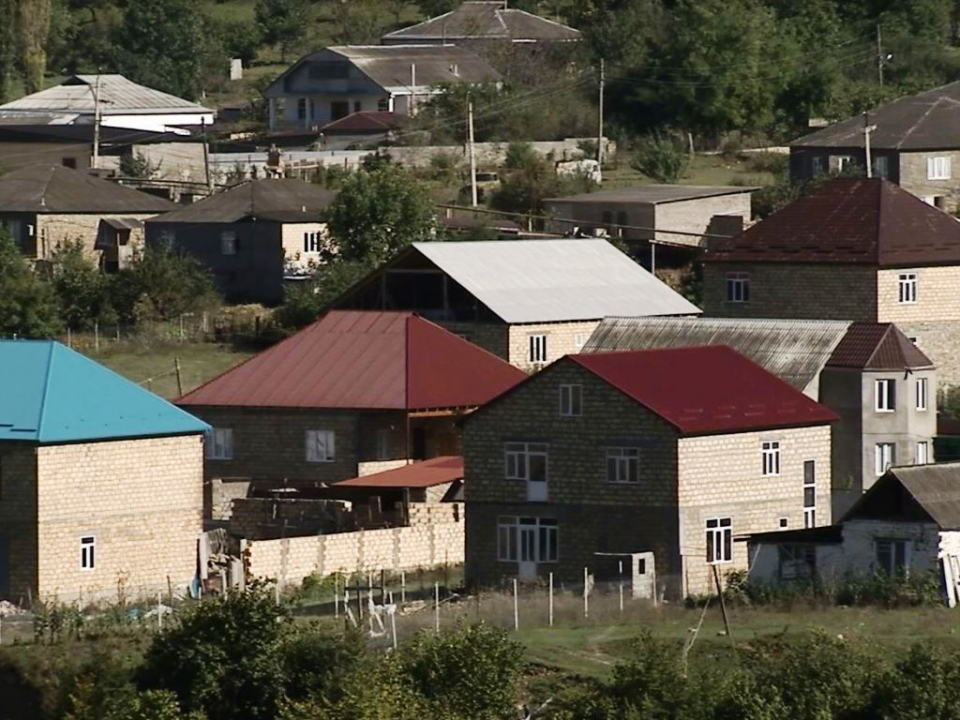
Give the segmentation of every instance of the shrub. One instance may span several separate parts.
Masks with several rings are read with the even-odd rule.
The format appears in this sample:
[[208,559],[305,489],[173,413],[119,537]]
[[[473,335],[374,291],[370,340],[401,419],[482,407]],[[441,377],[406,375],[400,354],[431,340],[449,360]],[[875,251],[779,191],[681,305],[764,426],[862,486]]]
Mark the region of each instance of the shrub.
[[686,176],[689,167],[690,157],[682,141],[676,137],[655,132],[644,139],[639,143],[631,161],[631,166],[640,173],[660,183],[675,183]]

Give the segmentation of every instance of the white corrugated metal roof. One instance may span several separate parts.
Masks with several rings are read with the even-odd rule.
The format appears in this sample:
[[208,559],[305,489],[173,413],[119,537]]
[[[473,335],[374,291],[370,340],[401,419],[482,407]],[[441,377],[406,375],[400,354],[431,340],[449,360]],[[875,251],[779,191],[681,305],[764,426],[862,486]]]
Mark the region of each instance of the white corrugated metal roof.
[[605,240],[556,239],[552,240],[481,241],[414,243],[415,248],[508,324],[599,319],[609,315],[653,316],[700,314],[699,309],[648,272]]
[[[121,114],[151,114],[166,113],[185,114],[200,113],[209,114],[213,111],[190,101],[133,82],[119,74],[101,74],[100,81],[101,114],[105,116]],[[63,112],[90,114],[95,110],[95,91],[97,75],[75,75],[60,85],[46,89],[0,106],[0,112],[58,113]]]

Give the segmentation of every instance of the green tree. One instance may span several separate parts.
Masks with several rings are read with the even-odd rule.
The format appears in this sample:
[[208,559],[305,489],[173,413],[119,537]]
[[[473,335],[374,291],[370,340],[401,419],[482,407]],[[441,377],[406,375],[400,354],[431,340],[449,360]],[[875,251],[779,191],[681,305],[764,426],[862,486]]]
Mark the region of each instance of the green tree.
[[361,261],[376,264],[381,263],[412,242],[431,240],[435,236],[436,224],[433,204],[425,187],[402,168],[392,165],[384,165],[373,171],[360,171],[347,178],[327,211],[326,218],[330,234],[337,249],[337,259],[351,262]]
[[672,135],[656,132],[641,140],[631,160],[631,166],[640,173],[660,183],[675,183],[686,175],[689,167],[690,156],[681,139]]
[[131,152],[126,152],[121,156],[119,169],[122,176],[132,178],[148,179],[154,177],[159,171],[163,162],[151,163],[148,158],[138,151]]
[[[43,89],[43,81],[47,58],[46,51],[51,19],[51,0],[20,0],[13,5],[19,7],[19,15],[17,30],[21,45],[21,61],[26,90],[29,94]],[[4,17],[4,23],[10,22],[10,16]]]
[[307,25],[306,19],[308,7],[305,0],[257,0],[255,7],[255,22],[260,34],[262,42],[269,44],[278,45],[281,53],[281,62],[286,62],[287,54],[293,45],[302,39]]
[[69,328],[76,330],[92,328],[95,322],[109,322],[116,319],[109,301],[106,278],[86,255],[83,242],[77,240],[58,245],[54,250],[50,272],[53,289],[59,305],[61,318]]
[[281,327],[293,330],[301,328],[317,320],[325,309],[356,282],[372,270],[373,265],[365,261],[332,260],[318,268],[310,280],[294,284],[285,289],[284,303],[275,312],[276,319]]
[[12,336],[32,338],[47,338],[55,335],[62,330],[56,298],[50,285],[35,274],[6,230],[0,227],[0,321],[0,336]]
[[17,67],[18,50],[17,45],[17,0],[0,0],[0,16],[6,20],[0,24],[0,102],[4,102],[12,97],[13,87],[19,79],[19,73]]

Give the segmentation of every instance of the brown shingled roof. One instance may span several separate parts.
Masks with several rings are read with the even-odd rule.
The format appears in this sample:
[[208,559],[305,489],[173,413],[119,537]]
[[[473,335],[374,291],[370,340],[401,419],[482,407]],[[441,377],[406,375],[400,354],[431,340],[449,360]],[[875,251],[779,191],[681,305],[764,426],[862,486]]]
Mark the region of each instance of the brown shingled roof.
[[882,179],[837,178],[831,180],[733,238],[712,240],[705,258],[707,262],[849,263],[893,267],[960,264],[960,221],[925,202],[894,184]]
[[892,323],[877,323],[857,322],[852,324],[836,348],[828,361],[826,366],[876,370],[896,370],[908,368],[931,368],[935,364],[918,348]]

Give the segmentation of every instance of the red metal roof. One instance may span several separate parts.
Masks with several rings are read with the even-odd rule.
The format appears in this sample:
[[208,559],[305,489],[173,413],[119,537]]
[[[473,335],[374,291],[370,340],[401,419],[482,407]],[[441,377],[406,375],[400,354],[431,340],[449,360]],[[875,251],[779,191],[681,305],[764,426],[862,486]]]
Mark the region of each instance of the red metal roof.
[[331,311],[317,322],[178,399],[177,403],[186,406],[221,406],[412,410],[432,408],[471,407],[481,405],[524,379],[526,374],[485,350],[410,312]]
[[831,180],[733,238],[711,240],[705,261],[740,262],[852,263],[894,267],[912,265],[960,264],[960,221],[884,179],[837,178]]
[[868,323],[858,322],[852,324],[833,352],[826,366],[843,367],[861,369],[884,370],[934,367],[933,362],[902,333],[896,326],[890,323]]
[[711,434],[828,423],[838,419],[834,413],[727,346],[711,346],[571,355],[571,359],[671,423],[684,434]]
[[335,483],[334,488],[348,487],[355,488],[425,488],[461,480],[464,476],[464,464],[462,456],[442,456],[382,472]]

